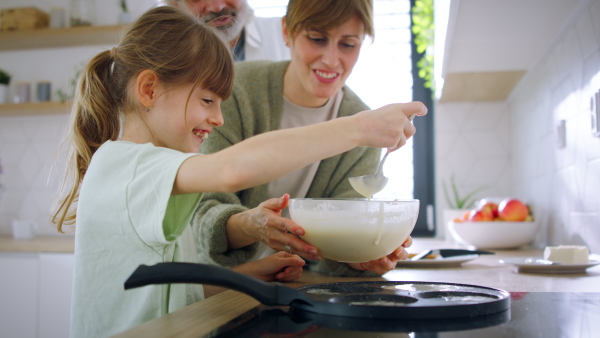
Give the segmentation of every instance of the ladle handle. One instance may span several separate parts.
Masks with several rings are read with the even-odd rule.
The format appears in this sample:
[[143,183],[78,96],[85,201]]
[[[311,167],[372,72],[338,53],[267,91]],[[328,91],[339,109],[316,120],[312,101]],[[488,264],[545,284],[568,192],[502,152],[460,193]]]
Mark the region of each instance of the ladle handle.
[[[383,176],[383,166],[385,161],[387,157],[390,153],[391,152],[389,148],[388,149],[386,153],[382,159],[380,163],[376,172],[376,176],[380,177]],[[410,121],[413,121],[415,114],[412,114],[407,117]]]
[[383,166],[385,161],[387,157],[390,153],[391,152],[389,148],[388,149],[386,153],[379,164],[376,174],[377,177],[379,177],[383,176]]

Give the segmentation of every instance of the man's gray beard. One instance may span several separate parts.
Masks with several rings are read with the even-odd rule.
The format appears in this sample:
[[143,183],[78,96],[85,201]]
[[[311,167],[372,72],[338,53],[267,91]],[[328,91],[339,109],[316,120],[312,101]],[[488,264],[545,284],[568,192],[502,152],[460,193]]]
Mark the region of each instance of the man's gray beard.
[[236,16],[233,21],[229,24],[215,27],[222,34],[224,41],[232,41],[238,37],[241,33],[244,27],[249,21],[252,15],[252,11],[247,2],[243,2],[242,7],[238,11]]

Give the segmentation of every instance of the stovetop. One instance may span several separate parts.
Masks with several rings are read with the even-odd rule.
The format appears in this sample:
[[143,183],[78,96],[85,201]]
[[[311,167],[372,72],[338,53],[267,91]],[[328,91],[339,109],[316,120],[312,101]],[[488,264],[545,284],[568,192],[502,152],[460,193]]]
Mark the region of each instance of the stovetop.
[[260,306],[249,311],[214,331],[207,337],[346,337],[473,337],[575,337],[579,338],[598,337],[600,330],[600,293],[534,292],[529,293],[519,292],[512,292],[510,310],[491,315],[460,319],[410,320],[399,318],[391,320],[364,319],[317,315],[301,311],[290,311],[288,307],[274,307]]

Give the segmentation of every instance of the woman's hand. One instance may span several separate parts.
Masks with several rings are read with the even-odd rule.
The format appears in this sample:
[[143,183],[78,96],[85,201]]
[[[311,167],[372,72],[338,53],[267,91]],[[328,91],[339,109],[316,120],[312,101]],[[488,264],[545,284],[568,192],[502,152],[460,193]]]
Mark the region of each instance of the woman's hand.
[[404,260],[408,258],[408,252],[403,249],[412,246],[412,238],[410,235],[401,246],[388,255],[384,257],[374,260],[368,262],[358,263],[348,263],[349,266],[356,270],[369,270],[380,275],[382,275],[394,269],[398,260]]
[[288,206],[290,197],[287,193],[280,198],[276,198],[270,199],[262,203],[257,207],[236,215],[232,215],[227,222],[227,232],[229,247],[235,249],[251,244],[258,241],[263,242],[273,249],[279,251],[285,251],[289,253],[296,254],[308,259],[317,260],[321,259],[316,248],[297,237],[304,235],[304,229],[291,220],[281,216],[281,211]]
[[293,281],[298,279],[302,274],[302,268],[305,264],[305,261],[297,255],[291,254],[284,252],[279,252],[272,255],[256,261],[252,261],[238,266],[232,269],[234,271],[255,277],[267,282],[274,281]]

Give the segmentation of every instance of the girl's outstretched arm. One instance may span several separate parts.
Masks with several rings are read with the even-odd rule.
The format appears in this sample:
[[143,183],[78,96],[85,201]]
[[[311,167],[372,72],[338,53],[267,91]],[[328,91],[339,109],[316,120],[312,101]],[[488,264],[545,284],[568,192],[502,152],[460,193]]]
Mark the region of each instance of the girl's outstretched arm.
[[315,161],[330,157],[358,146],[398,149],[415,133],[415,129],[408,117],[413,114],[419,116],[426,115],[427,108],[420,102],[388,105],[378,109],[362,112],[352,116],[344,117],[313,125],[303,127],[273,131],[250,138],[214,154],[194,156],[186,160],[180,167],[174,185],[173,194],[205,192],[232,192],[267,183],[288,173],[303,167]]

